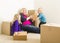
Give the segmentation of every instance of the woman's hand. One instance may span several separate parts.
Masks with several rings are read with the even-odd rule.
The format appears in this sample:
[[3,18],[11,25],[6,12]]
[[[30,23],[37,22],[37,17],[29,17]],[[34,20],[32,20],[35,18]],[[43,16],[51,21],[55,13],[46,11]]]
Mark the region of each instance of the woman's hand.
[[32,17],[33,16],[29,16],[28,18],[27,16],[27,20],[31,19]]
[[31,18],[29,17],[26,19],[29,20]]

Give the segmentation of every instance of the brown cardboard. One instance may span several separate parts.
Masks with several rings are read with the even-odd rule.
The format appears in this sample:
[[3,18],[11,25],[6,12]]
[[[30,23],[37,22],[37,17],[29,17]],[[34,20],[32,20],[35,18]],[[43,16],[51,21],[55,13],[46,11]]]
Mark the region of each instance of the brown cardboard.
[[9,22],[3,21],[5,22],[2,22],[1,28],[2,26],[1,33],[6,35],[10,35],[10,22]]
[[15,32],[13,36],[13,39],[16,40],[27,40],[27,32],[26,31],[23,31],[19,32]]
[[60,25],[54,24],[44,24],[46,25],[41,25],[41,41],[40,39],[41,43],[60,43]]

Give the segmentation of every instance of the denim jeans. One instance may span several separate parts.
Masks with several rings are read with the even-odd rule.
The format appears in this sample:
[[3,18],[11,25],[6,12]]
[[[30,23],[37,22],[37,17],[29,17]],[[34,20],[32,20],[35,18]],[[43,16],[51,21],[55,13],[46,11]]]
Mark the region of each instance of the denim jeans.
[[27,26],[22,25],[22,29],[25,31],[33,33],[40,33],[40,29],[39,28],[32,25],[25,25]]

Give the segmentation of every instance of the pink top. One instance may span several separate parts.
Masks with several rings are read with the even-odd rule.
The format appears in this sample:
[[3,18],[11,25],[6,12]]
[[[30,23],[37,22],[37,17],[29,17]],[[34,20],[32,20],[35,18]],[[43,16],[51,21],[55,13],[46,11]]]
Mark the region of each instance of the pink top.
[[27,19],[24,23],[23,21],[23,25],[30,25],[32,23],[28,20]]
[[[31,25],[32,23],[28,20],[25,21],[21,24],[26,25]],[[24,15],[25,18],[28,18],[26,17],[28,16]]]

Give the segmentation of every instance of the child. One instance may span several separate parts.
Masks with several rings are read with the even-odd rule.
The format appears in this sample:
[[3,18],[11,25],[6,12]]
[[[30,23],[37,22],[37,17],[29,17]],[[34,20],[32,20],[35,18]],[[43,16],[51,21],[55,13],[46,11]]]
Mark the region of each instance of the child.
[[38,17],[40,21],[39,28],[41,24],[46,24],[46,19],[42,12],[42,9],[40,8],[38,8]]
[[13,33],[16,32],[21,31],[20,25],[19,16],[17,13],[14,17],[14,18],[11,28],[11,35],[15,34]]

